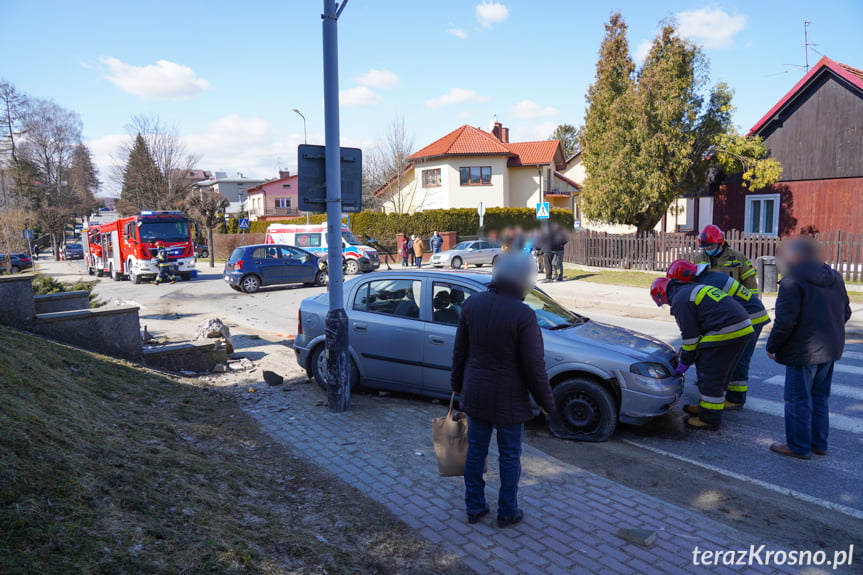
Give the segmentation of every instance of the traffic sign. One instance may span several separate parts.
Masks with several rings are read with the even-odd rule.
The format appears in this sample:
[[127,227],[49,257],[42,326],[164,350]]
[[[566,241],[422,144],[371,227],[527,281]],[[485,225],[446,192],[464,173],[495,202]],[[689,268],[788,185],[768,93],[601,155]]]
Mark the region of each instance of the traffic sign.
[[484,216],[486,212],[486,209],[483,202],[480,202],[477,211],[479,218],[479,226],[480,228],[484,227]]
[[[325,146],[305,145],[298,146],[298,206],[300,210],[314,212],[326,212],[326,195]],[[360,212],[362,208],[362,150],[355,148],[340,147],[341,167],[341,213],[353,213]]]
[[24,229],[22,232],[23,239],[30,240],[34,238],[33,230],[31,229]]
[[550,210],[548,202],[540,202],[536,204],[536,219],[549,219],[550,215]]
[[240,218],[238,224],[238,228],[244,230],[249,229],[250,226],[248,218]]

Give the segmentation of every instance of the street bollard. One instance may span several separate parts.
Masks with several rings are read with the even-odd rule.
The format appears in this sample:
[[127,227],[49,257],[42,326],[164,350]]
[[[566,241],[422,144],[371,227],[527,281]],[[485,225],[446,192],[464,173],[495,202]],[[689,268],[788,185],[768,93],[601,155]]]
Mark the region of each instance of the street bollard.
[[759,289],[761,293],[776,293],[778,290],[778,269],[775,256],[764,256],[757,258],[756,263]]

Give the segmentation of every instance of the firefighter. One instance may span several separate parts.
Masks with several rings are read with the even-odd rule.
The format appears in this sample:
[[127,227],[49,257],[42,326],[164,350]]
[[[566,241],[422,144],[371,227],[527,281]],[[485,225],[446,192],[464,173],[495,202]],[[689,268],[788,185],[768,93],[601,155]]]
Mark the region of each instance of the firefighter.
[[757,342],[764,327],[770,322],[770,318],[762,302],[746,288],[733,278],[721,273],[708,270],[707,264],[701,264],[697,266],[685,260],[677,260],[670,265],[667,272],[668,279],[675,279],[686,283],[690,282],[719,288],[732,297],[747,311],[754,330],[754,335],[734,369],[725,397],[724,409],[741,409],[746,401],[748,387],[749,371],[752,357],[756,348]]
[[756,296],[759,296],[756,273],[751,261],[740,252],[731,248],[725,240],[723,232],[717,225],[706,225],[699,235],[699,246],[702,251],[695,256],[693,263],[697,264],[706,263],[711,271],[720,272],[731,276]]
[[176,276],[170,273],[170,264],[165,246],[165,244],[161,241],[156,242],[157,254],[154,260],[156,261],[158,268],[158,275],[152,283],[156,286],[165,281],[169,281],[172,284],[176,283]]
[[686,405],[683,410],[693,417],[686,418],[687,427],[695,429],[717,429],[721,423],[726,390],[734,368],[753,336],[754,331],[746,310],[730,296],[718,288],[666,278],[657,278],[651,287],[651,296],[658,306],[671,302],[671,311],[681,331],[682,343],[676,374],[683,375],[692,363],[696,364],[700,400],[698,405]]

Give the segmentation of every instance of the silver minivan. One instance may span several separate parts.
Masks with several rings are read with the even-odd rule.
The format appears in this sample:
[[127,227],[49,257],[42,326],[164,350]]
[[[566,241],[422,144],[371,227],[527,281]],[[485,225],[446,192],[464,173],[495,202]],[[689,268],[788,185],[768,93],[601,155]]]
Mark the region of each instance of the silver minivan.
[[[560,437],[590,441],[605,441],[613,434],[618,421],[640,425],[671,410],[683,393],[683,378],[675,375],[676,351],[664,342],[624,328],[597,322],[564,308],[541,290],[534,288],[524,301],[534,310],[543,333],[546,365],[559,414],[548,422],[553,433]],[[391,271],[353,279],[345,284],[345,306],[348,317],[351,386],[403,392],[438,398],[449,398],[452,349],[457,324],[465,300],[487,289],[492,277],[487,273],[425,270]],[[326,362],[324,325],[328,307],[327,293],[305,299],[300,305],[298,334],[293,345],[298,363],[325,389],[326,385]]]

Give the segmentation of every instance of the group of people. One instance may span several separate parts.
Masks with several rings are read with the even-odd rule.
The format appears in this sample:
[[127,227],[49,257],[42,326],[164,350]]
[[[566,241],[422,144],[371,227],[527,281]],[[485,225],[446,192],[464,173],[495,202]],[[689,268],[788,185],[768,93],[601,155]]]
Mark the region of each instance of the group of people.
[[[402,234],[403,238],[399,248],[399,252],[402,267],[407,267],[412,266],[421,267],[426,247],[421,236],[416,234],[412,235]],[[435,230],[428,241],[433,254],[440,252],[443,242],[443,237]]]
[[[468,416],[468,449],[464,477],[468,523],[476,523],[489,513],[483,477],[492,434],[496,429],[499,458],[500,487],[497,508],[497,524],[501,529],[521,522],[524,516],[517,500],[524,423],[533,419],[531,397],[546,416],[555,413],[555,404],[545,367],[542,334],[532,309],[522,302],[534,284],[536,264],[524,250],[508,250],[497,260],[489,290],[468,298],[461,311],[454,344],[451,380],[452,392],[462,395],[461,406]],[[691,261],[674,261],[664,278],[657,278],[650,290],[656,305],[669,305],[683,337],[675,371],[682,377],[694,364],[700,396],[697,404],[684,406],[687,427],[698,430],[719,428],[724,410],[743,409],[747,396],[750,364],[762,330],[771,320],[760,299],[755,270],[750,260],[729,246],[718,226],[707,226],[699,236],[700,253]],[[770,445],[771,452],[801,459],[828,454],[829,398],[834,362],[840,360],[844,347],[844,325],[851,316],[850,303],[841,276],[823,261],[817,243],[802,237],[787,241],[779,255],[781,276],[772,330],[765,345],[768,357],[785,366],[785,442]]]

